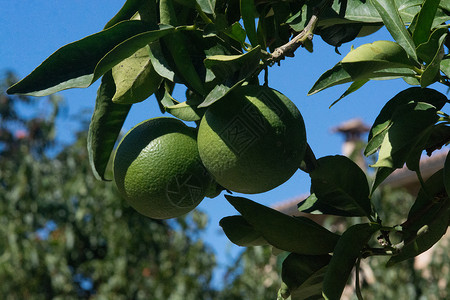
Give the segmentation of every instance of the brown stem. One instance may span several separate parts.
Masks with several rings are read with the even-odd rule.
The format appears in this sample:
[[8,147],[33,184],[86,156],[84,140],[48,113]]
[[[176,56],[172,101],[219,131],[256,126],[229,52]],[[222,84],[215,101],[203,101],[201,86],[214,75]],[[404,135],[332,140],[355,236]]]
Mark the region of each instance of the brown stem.
[[307,39],[312,40],[314,35],[313,32],[318,22],[320,13],[332,2],[328,0],[326,0],[313,9],[313,14],[310,19],[308,23],[302,31],[296,36],[287,43],[275,49],[268,61],[270,65],[271,64],[277,63],[282,60],[286,57],[293,57],[295,52]]

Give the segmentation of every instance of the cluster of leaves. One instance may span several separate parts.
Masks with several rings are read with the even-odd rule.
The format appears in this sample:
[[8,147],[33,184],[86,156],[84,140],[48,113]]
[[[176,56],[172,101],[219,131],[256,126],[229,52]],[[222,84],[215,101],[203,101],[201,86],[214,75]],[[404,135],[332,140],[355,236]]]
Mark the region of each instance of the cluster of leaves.
[[55,102],[55,109],[47,113],[37,112],[31,117],[24,117],[20,109],[36,103],[36,99],[28,97],[7,96],[2,92],[0,96],[2,100],[0,171],[0,282],[0,295],[5,299],[91,299],[95,298],[120,299],[214,299],[211,281],[215,258],[211,250],[199,237],[205,228],[208,216],[198,211],[188,217],[176,219],[169,223],[150,219],[138,214],[124,202],[112,185],[97,180],[92,174],[88,159],[86,131],[80,132],[75,143],[64,148],[54,157],[47,157],[48,151],[41,151],[43,145],[49,151],[58,146],[53,134],[59,105]]
[[[424,182],[418,165],[424,149],[430,154],[450,141],[450,117],[441,110],[448,101],[447,96],[427,87],[435,82],[450,86],[449,24],[450,7],[447,1],[432,0],[266,1],[242,0],[162,0],[156,1],[128,0],[114,18],[107,23],[104,30],[59,49],[23,80],[10,88],[7,92],[43,96],[68,88],[85,87],[102,77],[88,136],[89,160],[96,176],[104,180],[110,155],[131,105],[155,94],[162,111],[186,121],[198,121],[208,106],[222,99],[229,91],[242,84],[259,82],[259,74],[284,58],[292,56],[300,45],[312,52],[312,38],[315,33],[335,47],[386,26],[395,41],[375,41],[352,50],[337,64],[319,78],[308,94],[312,94],[336,85],[351,82],[350,86],[337,102],[371,80],[402,78],[409,84],[418,85],[401,92],[386,103],[372,126],[365,155],[378,154],[376,179],[371,187],[362,170],[349,159],[341,156],[327,156],[316,160],[311,150],[306,154],[304,168],[311,176],[312,195],[298,209],[304,212],[319,211],[326,214],[367,218],[368,222],[353,225],[340,235],[329,231],[306,218],[289,217],[244,198],[227,196],[228,200],[242,215],[223,218],[221,224],[230,240],[239,245],[248,246],[266,244],[291,253],[284,261],[282,275],[284,284],[279,293],[280,298],[301,299],[311,297],[339,298],[353,267],[358,266],[362,258],[380,254],[390,256],[388,266],[413,257],[428,249],[442,237],[448,227],[450,215],[450,156],[441,170]],[[416,173],[423,186],[402,225],[385,224],[375,209],[371,200],[374,192],[387,176],[405,164]],[[175,83],[186,86],[186,100],[181,102],[171,96]],[[380,230],[387,240],[377,249],[369,245],[369,241]],[[390,232],[400,232],[403,238],[394,246],[388,238]]]

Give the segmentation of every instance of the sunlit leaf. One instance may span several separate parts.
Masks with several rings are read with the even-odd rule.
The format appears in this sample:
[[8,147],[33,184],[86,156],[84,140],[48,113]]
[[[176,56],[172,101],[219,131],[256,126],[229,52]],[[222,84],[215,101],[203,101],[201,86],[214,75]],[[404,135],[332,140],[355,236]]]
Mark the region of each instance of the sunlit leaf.
[[145,100],[157,90],[162,80],[162,79],[153,67],[150,60],[149,53],[149,47],[147,46],[142,48],[126,59],[112,68],[112,74],[116,87],[116,91],[112,99],[113,102],[121,104],[133,104]]
[[66,89],[79,87],[83,88],[87,87],[91,84],[94,77],[94,71],[99,61],[110,51],[119,44],[131,37],[146,31],[147,27],[141,21],[124,21],[112,27],[64,46],[58,50],[49,57],[31,73],[8,90],[9,94],[22,94],[38,96],[48,95]]
[[368,156],[376,152],[381,145],[388,130],[393,124],[393,118],[398,109],[411,102],[417,103],[422,102],[432,105],[439,111],[447,101],[447,97],[438,91],[432,89],[415,87],[412,87],[400,92],[386,103],[375,120],[369,133],[368,140],[368,144],[365,149],[364,154]]
[[401,17],[394,1],[388,0],[369,0],[375,7],[379,13],[386,27],[391,34],[395,41],[402,46],[408,55],[412,59],[417,63],[417,56],[415,50],[415,46],[413,40],[411,36],[406,29],[404,22]]
[[385,133],[381,143],[377,162],[372,167],[401,168],[407,160],[412,150],[422,137],[421,135],[426,133],[428,129],[434,125],[438,119],[436,108],[428,103],[418,102],[420,103],[412,103],[404,105],[395,111],[391,121],[393,123]]

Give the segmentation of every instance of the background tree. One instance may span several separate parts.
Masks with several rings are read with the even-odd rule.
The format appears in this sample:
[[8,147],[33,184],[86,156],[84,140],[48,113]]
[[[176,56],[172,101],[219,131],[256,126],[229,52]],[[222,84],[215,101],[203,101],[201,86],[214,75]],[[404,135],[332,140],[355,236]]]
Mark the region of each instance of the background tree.
[[[62,103],[57,96],[44,99],[52,110],[36,111],[34,98],[5,95],[4,88],[17,80],[10,72],[2,80],[2,88],[0,96],[0,256],[0,294],[5,299],[78,299],[82,298],[135,299],[208,299],[212,296],[211,279],[215,258],[210,248],[201,240],[200,236],[207,223],[207,215],[197,211],[187,217],[172,220],[168,222],[153,220],[137,214],[121,199],[112,185],[95,179],[90,169],[86,143],[86,130],[79,132],[73,145],[66,146],[52,158],[47,154],[60,143],[55,138],[55,121]],[[34,112],[31,117],[24,116],[24,111],[29,105]]]

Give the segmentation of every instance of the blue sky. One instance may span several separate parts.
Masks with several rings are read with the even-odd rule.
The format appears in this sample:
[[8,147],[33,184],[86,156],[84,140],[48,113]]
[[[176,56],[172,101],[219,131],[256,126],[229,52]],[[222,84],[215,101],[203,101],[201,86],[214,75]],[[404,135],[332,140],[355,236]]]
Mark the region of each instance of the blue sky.
[[[409,86],[400,79],[388,81],[372,81],[355,93],[349,96],[330,109],[329,105],[343,93],[347,86],[334,87],[309,97],[305,96],[320,75],[344,57],[335,54],[334,47],[324,44],[317,35],[314,39],[314,53],[310,54],[305,49],[299,49],[295,57],[281,62],[281,66],[274,66],[269,71],[269,85],[285,94],[296,104],[302,113],[307,128],[308,140],[317,157],[341,154],[342,137],[331,132],[331,128],[351,118],[360,117],[369,125],[373,122],[385,102],[397,93]],[[2,15],[0,37],[2,44],[0,48],[0,72],[10,68],[20,77],[26,76],[46,58],[60,47],[101,30],[106,22],[123,6],[123,0],[69,1],[54,0],[38,1],[20,0],[12,1],[0,0]],[[222,195],[214,199],[205,199],[199,207],[210,215],[210,223],[205,240],[216,249],[221,265],[226,262],[227,252],[234,256],[239,247],[230,245],[218,225],[219,220],[225,216],[237,213],[228,203]],[[263,194],[246,196],[251,199],[267,205],[308,193],[309,187],[309,177],[299,170],[288,182],[273,190]],[[66,99],[69,115],[74,115],[85,109],[93,111],[98,81],[89,88],[64,91],[59,94]],[[141,121],[161,115],[153,97],[133,107],[123,128],[124,132]],[[372,41],[383,39],[393,40],[385,30],[381,30],[374,35],[362,39],[358,39],[341,47],[340,52],[344,54],[348,52],[351,45],[357,46]],[[61,141],[72,142],[75,123],[66,118],[59,121],[58,134]],[[175,90],[181,95],[182,89]]]

